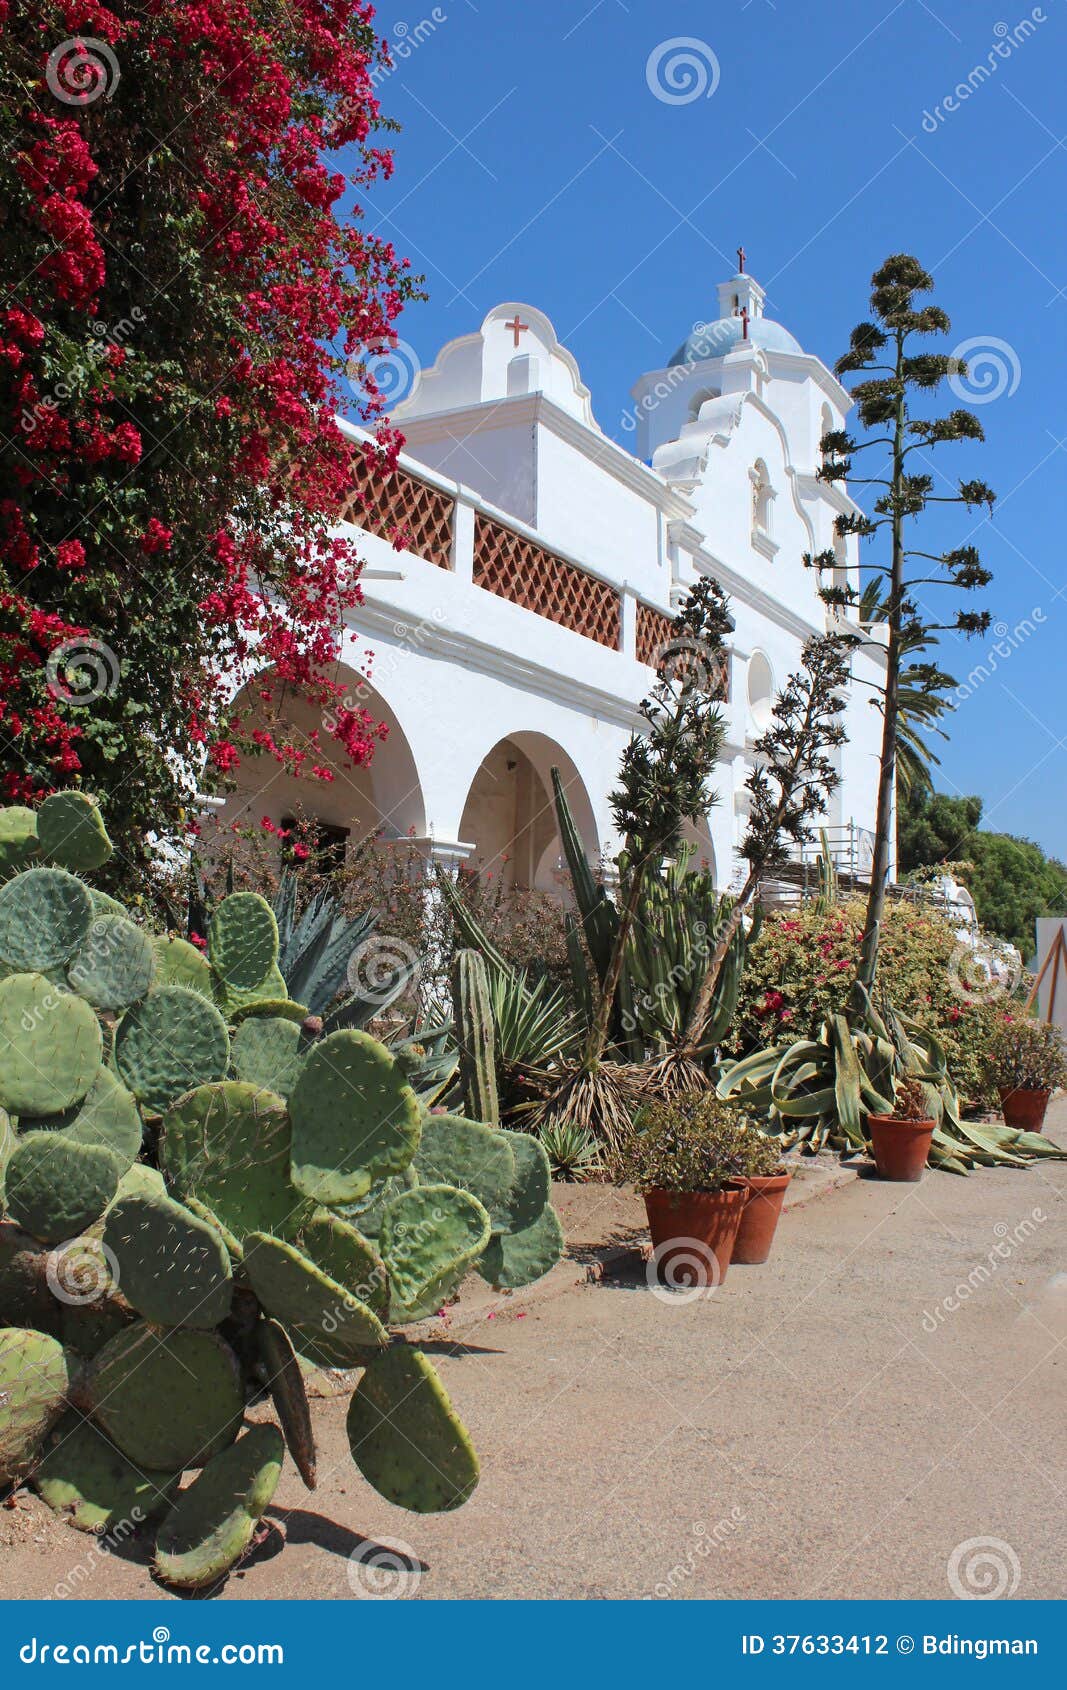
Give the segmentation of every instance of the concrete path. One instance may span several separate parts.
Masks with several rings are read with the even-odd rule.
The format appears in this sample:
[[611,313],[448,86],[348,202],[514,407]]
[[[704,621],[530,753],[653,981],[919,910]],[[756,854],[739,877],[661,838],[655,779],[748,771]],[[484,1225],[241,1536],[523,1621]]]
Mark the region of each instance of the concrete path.
[[[785,1216],[773,1260],[763,1268],[734,1268],[716,1294],[691,1300],[652,1292],[641,1277],[572,1289],[541,1303],[504,1310],[438,1353],[442,1374],[483,1458],[483,1480],[471,1503],[453,1515],[422,1519],[389,1507],[365,1486],[346,1455],[343,1399],[315,1404],[321,1487],[309,1495],[288,1466],[273,1510],[278,1529],[222,1593],[227,1597],[348,1599],[367,1592],[425,1598],[947,1597],[975,1579],[1023,1599],[1067,1595],[1061,1545],[1067,1484],[1065,1445],[1067,1163],[1047,1163],[1026,1171],[984,1171],[965,1179],[930,1173],[914,1188],[861,1180]],[[27,1498],[0,1517],[3,1594],[48,1595],[73,1576],[81,1597],[160,1595],[136,1560],[103,1555]],[[1067,1143],[1067,1103],[1060,1102],[1050,1123]],[[349,1559],[358,1549],[381,1563],[376,1572]]]

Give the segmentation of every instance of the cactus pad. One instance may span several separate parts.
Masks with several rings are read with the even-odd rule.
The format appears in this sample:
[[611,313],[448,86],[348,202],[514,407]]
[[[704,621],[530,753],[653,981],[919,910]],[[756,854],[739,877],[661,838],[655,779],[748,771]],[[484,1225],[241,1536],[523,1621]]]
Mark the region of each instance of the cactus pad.
[[421,1139],[414,1164],[421,1181],[461,1187],[476,1197],[488,1211],[495,1231],[510,1217],[509,1197],[517,1178],[516,1162],[509,1138],[501,1132],[461,1117],[446,1115],[424,1116]]
[[122,1079],[148,1109],[161,1112],[193,1086],[224,1078],[229,1064],[229,1040],[225,1024],[217,1010],[192,989],[171,986],[158,989],[127,1011],[120,1024],[116,1038],[115,1061]]
[[5,880],[31,864],[40,854],[37,832],[37,813],[22,806],[9,806],[0,809],[0,880]]
[[0,958],[13,970],[42,972],[63,969],[76,949],[84,942],[92,917],[92,905],[88,889],[81,881],[61,868],[30,868],[0,886]]
[[113,1152],[127,1169],[140,1153],[142,1138],[141,1118],[131,1093],[105,1068],[100,1068],[86,1096],[69,1110],[57,1115],[36,1119],[31,1123],[34,1129],[60,1132],[66,1137],[80,1143],[97,1145]]
[[63,1412],[72,1383],[70,1358],[56,1339],[35,1331],[18,1328],[4,1328],[0,1330],[0,1487],[21,1479],[33,1463],[48,1432]]
[[261,1371],[278,1415],[287,1447],[307,1489],[314,1490],[316,1486],[316,1451],[312,1424],[302,1371],[291,1343],[283,1327],[272,1319],[266,1318],[256,1327],[256,1339]]
[[401,1171],[412,1159],[420,1137],[419,1103],[388,1050],[364,1032],[345,1030],[331,1034],[311,1048],[289,1100],[292,1129],[292,1175],[295,1186],[323,1204],[346,1203],[366,1195],[377,1179]]
[[282,1018],[300,1024],[307,1018],[308,1011],[306,1006],[291,999],[269,997],[253,999],[231,1009],[229,1019],[236,1025],[242,1024],[245,1020],[262,1016]]
[[245,1242],[244,1272],[264,1309],[290,1330],[300,1351],[321,1366],[346,1367],[364,1359],[366,1350],[386,1345],[386,1331],[372,1310],[326,1274],[295,1246],[261,1233],[249,1235]]
[[331,1211],[357,1228],[360,1233],[370,1240],[376,1240],[380,1233],[385,1210],[389,1203],[406,1191],[416,1188],[420,1182],[418,1175],[412,1164],[401,1173],[378,1182],[364,1198],[350,1204],[331,1206]]
[[153,1568],[163,1581],[175,1587],[193,1589],[211,1585],[228,1572],[247,1550],[257,1525],[274,1495],[284,1459],[284,1441],[276,1426],[266,1423],[250,1427],[235,1443],[208,1462],[201,1473],[183,1493],[159,1529]]
[[288,1018],[260,1016],[250,1016],[243,1020],[235,1033],[232,1043],[232,1062],[238,1079],[284,1097],[289,1095],[303,1063],[305,1051],[300,1025]]
[[383,1318],[388,1307],[389,1293],[388,1276],[383,1262],[374,1247],[355,1227],[321,1207],[314,1211],[309,1220],[301,1227],[297,1241],[304,1254],[329,1277]]
[[217,907],[211,921],[208,941],[210,962],[217,976],[230,990],[247,991],[260,987],[277,963],[279,946],[277,923],[272,910],[263,898],[253,892],[239,892],[227,896]]
[[502,1208],[495,1231],[506,1233],[523,1231],[535,1223],[548,1203],[550,1195],[550,1166],[547,1155],[539,1140],[526,1133],[507,1131],[503,1135],[511,1146],[516,1162],[516,1178]]
[[39,973],[19,974],[0,981],[0,1104],[20,1117],[49,1116],[68,1109],[85,1097],[99,1070],[103,1047],[99,1023],[89,1004],[52,984]]
[[183,1329],[159,1332],[141,1321],[111,1339],[96,1356],[89,1378],[89,1399],[93,1417],[122,1452],[139,1467],[176,1472],[202,1463],[234,1440],[242,1417],[243,1399],[239,1368],[234,1354],[217,1334]]
[[56,1429],[54,1446],[44,1455],[33,1476],[33,1485],[48,1506],[79,1530],[102,1534],[124,1521],[132,1524],[153,1518],[170,1506],[180,1475],[139,1469],[118,1451],[91,1423],[72,1415],[62,1420]]
[[394,1200],[385,1210],[380,1243],[395,1299],[403,1305],[418,1306],[443,1283],[455,1284],[457,1275],[465,1272],[483,1251],[491,1235],[490,1217],[481,1203],[465,1191],[444,1185],[422,1185]]
[[230,1314],[232,1284],[228,1252],[217,1230],[168,1197],[134,1196],[110,1207],[102,1239],[117,1263],[117,1281],[126,1300],[146,1319],[158,1325],[212,1329]]
[[98,1146],[78,1143],[57,1133],[33,1131],[21,1135],[5,1171],[4,1192],[7,1211],[21,1229],[42,1242],[54,1244],[76,1237],[101,1216],[114,1195],[124,1170],[116,1155]]
[[86,940],[75,954],[68,968],[67,977],[74,990],[97,1008],[108,1010],[121,1010],[147,995],[153,983],[156,964],[155,949],[149,936],[124,917],[112,915],[94,915]]
[[509,1234],[494,1237],[477,1264],[477,1271],[489,1284],[506,1289],[517,1289],[534,1282],[548,1272],[563,1257],[564,1239],[558,1215],[551,1204],[546,1204],[541,1214],[531,1227]]
[[214,979],[210,964],[196,947],[183,938],[157,936],[153,940],[156,957],[156,981],[159,986],[169,985],[182,986],[195,991],[210,1001],[214,1000]]
[[[275,964],[260,984],[254,988],[240,989],[229,986],[219,978],[215,978],[215,1001],[228,1022],[235,1022],[245,1014],[259,1010],[261,1005],[288,1001],[286,994],[286,982]],[[301,1021],[306,1016],[307,1010],[302,1008],[299,1017]]]
[[233,1264],[240,1264],[243,1259],[243,1247],[235,1236],[208,1206],[195,1197],[188,1196],[183,1199],[183,1205],[190,1213],[208,1224],[219,1236]]
[[80,874],[100,867],[110,859],[113,849],[98,806],[94,799],[82,791],[68,790],[51,794],[43,802],[38,812],[38,836],[43,853],[54,863]]
[[282,1098],[240,1082],[227,1081],[209,1086],[201,1086],[178,1101],[165,1117],[160,1161],[171,1184],[182,1201],[195,1195],[239,1241],[252,1230],[289,1231],[311,1208],[289,1180],[289,1120]]
[[353,1460],[369,1483],[390,1502],[420,1514],[455,1509],[468,1499],[478,1482],[479,1464],[468,1433],[455,1413],[433,1365],[419,1351],[398,1344],[371,1361],[350,1402],[346,1427]]

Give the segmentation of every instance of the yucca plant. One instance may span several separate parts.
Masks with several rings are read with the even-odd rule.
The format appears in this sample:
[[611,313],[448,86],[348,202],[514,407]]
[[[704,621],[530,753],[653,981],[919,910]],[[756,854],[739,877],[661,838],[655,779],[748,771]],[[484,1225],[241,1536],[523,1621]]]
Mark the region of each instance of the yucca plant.
[[553,1178],[564,1182],[582,1183],[594,1177],[602,1168],[597,1140],[592,1132],[576,1123],[565,1121],[548,1121],[538,1136],[547,1155]]

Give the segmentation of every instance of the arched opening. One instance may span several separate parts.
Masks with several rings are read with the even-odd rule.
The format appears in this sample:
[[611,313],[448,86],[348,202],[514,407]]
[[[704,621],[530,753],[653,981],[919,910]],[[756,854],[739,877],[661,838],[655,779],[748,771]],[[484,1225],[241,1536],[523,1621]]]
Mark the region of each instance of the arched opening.
[[[298,773],[284,768],[268,752],[242,759],[235,787],[220,813],[224,824],[258,825],[264,817],[277,828],[299,817],[311,824],[319,839],[323,868],[342,867],[350,845],[377,831],[385,841],[427,833],[423,794],[409,742],[395,714],[379,692],[358,673],[346,668],[337,677],[347,687],[343,697],[324,709],[293,698],[285,704],[286,728],[294,743],[308,754]],[[385,724],[386,732],[367,767],[351,767],[331,733],[333,708],[366,709],[373,721]],[[268,725],[261,705],[253,715],[251,726]],[[250,683],[247,694],[262,686],[262,679]],[[326,778],[312,774],[313,767],[326,771]]]
[[760,651],[755,651],[749,661],[747,687],[750,722],[755,733],[762,734],[769,727],[773,709],[773,674],[767,657]]
[[465,869],[473,875],[498,878],[504,885],[562,894],[564,869],[552,793],[551,768],[558,767],[575,823],[591,862],[597,862],[599,846],[591,802],[574,762],[557,743],[536,732],[517,732],[498,741],[484,757],[472,781],[461,819],[460,838],[475,847]]
[[750,477],[753,493],[753,536],[755,540],[771,541],[773,537],[773,505],[775,497],[766,463],[758,458],[750,473]]

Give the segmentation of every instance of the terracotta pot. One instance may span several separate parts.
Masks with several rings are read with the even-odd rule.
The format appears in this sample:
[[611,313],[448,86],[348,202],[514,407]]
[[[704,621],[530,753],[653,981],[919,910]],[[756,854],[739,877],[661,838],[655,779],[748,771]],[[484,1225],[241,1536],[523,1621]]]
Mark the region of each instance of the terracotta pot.
[[1051,1090],[1018,1088],[1014,1089],[1001,1087],[1000,1092],[1001,1105],[1005,1123],[1009,1128],[1037,1132],[1042,1131],[1048,1104],[1052,1095]]
[[763,1264],[768,1260],[782,1209],[785,1193],[792,1176],[789,1172],[770,1176],[749,1177],[745,1182],[749,1193],[735,1240],[731,1259],[733,1263],[748,1265]]
[[748,1194],[744,1182],[734,1181],[717,1193],[685,1193],[653,1188],[643,1193],[660,1282],[681,1288],[715,1287],[725,1279]]
[[928,1158],[935,1122],[931,1120],[916,1121],[870,1115],[868,1121],[875,1162],[880,1179],[899,1182],[916,1182],[921,1179]]

